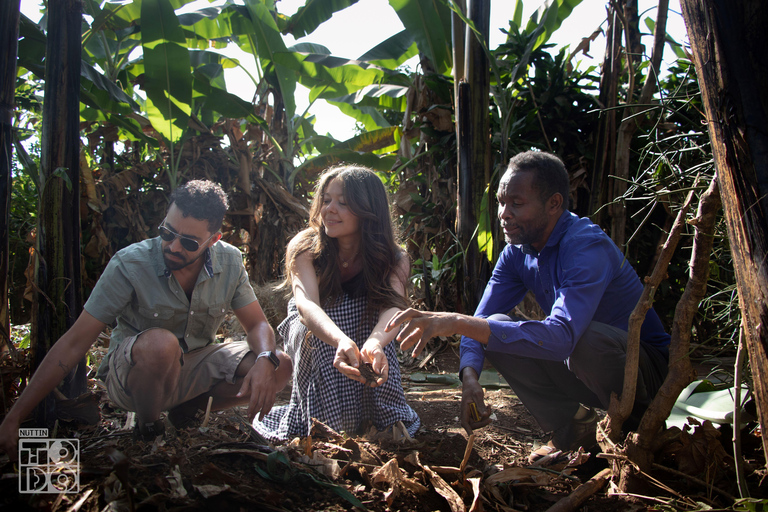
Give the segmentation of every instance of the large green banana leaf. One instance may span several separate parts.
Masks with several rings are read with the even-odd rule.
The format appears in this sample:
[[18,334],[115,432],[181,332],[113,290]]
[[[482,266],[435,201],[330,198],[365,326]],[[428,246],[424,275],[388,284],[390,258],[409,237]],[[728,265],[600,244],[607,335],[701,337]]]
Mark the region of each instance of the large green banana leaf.
[[390,171],[394,165],[396,157],[391,153],[398,150],[402,135],[400,127],[388,127],[363,133],[342,142],[335,142],[334,146],[326,148],[317,156],[306,161],[294,170],[294,176],[300,172],[304,172],[309,176],[315,175],[331,166],[341,163],[365,165],[379,171]]
[[359,0],[306,0],[305,5],[299,8],[296,13],[285,20],[285,25],[282,29],[282,34],[290,33],[297,39],[305,36],[313,32],[322,23],[330,19],[335,12],[342,10],[356,3]]
[[144,77],[144,86],[147,96],[146,108],[148,117],[154,129],[172,143],[180,140],[187,125],[191,111],[192,95],[192,74],[188,48],[186,46],[186,39],[171,4],[171,0],[143,0],[141,7],[142,28],[141,33],[145,72]]
[[[80,74],[81,78],[81,101],[87,106],[117,113],[128,114],[140,110],[140,106],[119,87],[110,81],[90,63],[84,59],[81,64]],[[37,24],[22,15],[20,22],[20,35],[18,55],[19,67],[29,70],[40,78],[45,80],[45,72],[46,36]]]
[[286,52],[274,55],[277,61],[295,72],[300,83],[310,89],[310,102],[320,97],[325,98],[341,96],[352,93],[372,84],[398,82],[402,85],[407,85],[407,79],[398,73],[373,66],[363,62],[335,57],[326,54]]
[[45,74],[45,60],[47,40],[45,35],[38,25],[21,13],[19,27],[18,55],[17,74],[23,74],[25,69],[31,72],[39,78],[44,80]]
[[370,131],[383,127],[389,127],[390,123],[386,120],[379,109],[374,107],[360,106],[338,101],[326,100],[330,104],[336,106],[343,113],[351,117],[362,124],[366,130]]
[[[113,10],[116,17],[122,19],[125,23],[129,25],[143,19],[142,12],[144,2],[149,0],[131,0],[129,3],[124,0],[111,0],[104,3],[105,6],[114,6]],[[169,6],[174,11],[196,0],[167,0]]]
[[405,29],[412,34],[420,53],[428,58],[435,68],[436,72],[443,74],[449,73],[452,68],[451,37],[451,12],[448,6],[441,0],[389,0],[390,5],[394,8]]
[[413,34],[407,30],[403,30],[379,44],[357,59],[380,67],[393,70],[412,57],[418,55],[418,48],[414,40]]
[[[288,52],[278,29],[272,11],[263,3],[258,0],[246,0],[247,15],[250,19],[250,31],[246,32],[246,39],[252,54],[261,61],[261,66],[265,73],[265,77],[279,93],[285,107],[287,119],[292,119],[295,113],[295,98],[296,78],[294,72],[276,59],[276,55]],[[246,49],[242,44],[241,48]],[[233,31],[235,30],[233,22]]]
[[[381,113],[385,109],[404,110],[408,81],[404,75],[359,61],[339,58],[325,54],[292,52],[275,56],[287,66],[295,69],[300,83],[310,89],[309,98],[311,102],[321,98],[336,106],[345,114],[362,123],[367,130],[390,126]],[[291,49],[305,49],[295,47]]]
[[[389,125],[381,115],[381,110],[392,110],[400,112],[405,112],[408,87],[385,84],[368,86],[351,94],[336,98],[327,98],[328,102],[338,106],[346,113],[365,125],[368,130],[379,126],[384,127]],[[346,105],[342,109],[341,105]]]
[[[529,34],[539,29],[540,33],[533,47],[533,51],[549,40],[554,32],[560,27],[562,23],[571,13],[576,6],[580,4],[582,0],[547,0],[541,6],[529,19],[524,31]],[[513,15],[513,20],[520,20],[522,15],[522,1],[518,0]]]

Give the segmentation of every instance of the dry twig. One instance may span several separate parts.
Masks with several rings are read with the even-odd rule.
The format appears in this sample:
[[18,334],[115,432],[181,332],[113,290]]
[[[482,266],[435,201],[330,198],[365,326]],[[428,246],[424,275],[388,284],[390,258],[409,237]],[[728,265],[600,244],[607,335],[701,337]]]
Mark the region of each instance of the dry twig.
[[567,497],[560,500],[547,510],[547,512],[566,512],[575,510],[590,497],[601,489],[610,477],[612,473],[611,468],[605,468],[583,484],[576,488],[576,490]]

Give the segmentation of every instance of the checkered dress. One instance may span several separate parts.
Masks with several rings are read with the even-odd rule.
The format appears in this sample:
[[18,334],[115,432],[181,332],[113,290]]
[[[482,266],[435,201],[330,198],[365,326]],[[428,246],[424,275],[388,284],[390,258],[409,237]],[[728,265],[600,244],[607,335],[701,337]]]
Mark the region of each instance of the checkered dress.
[[[278,332],[284,339],[286,352],[292,357],[294,366],[292,394],[288,405],[276,407],[261,421],[254,419],[253,426],[258,433],[270,441],[284,440],[290,437],[307,437],[314,417],[339,432],[358,433],[365,423],[371,423],[380,431],[387,429],[398,421],[402,421],[410,434],[414,435],[420,425],[420,420],[415,412],[406,402],[401,382],[401,375],[394,342],[383,348],[389,364],[388,380],[382,386],[370,388],[343,375],[333,365],[335,349],[312,335],[307,336],[307,327],[301,323],[295,300],[291,299],[288,306],[288,316],[278,327]],[[365,323],[366,297],[353,298],[346,294],[325,311],[331,320],[361,348],[376,323],[376,316]]]

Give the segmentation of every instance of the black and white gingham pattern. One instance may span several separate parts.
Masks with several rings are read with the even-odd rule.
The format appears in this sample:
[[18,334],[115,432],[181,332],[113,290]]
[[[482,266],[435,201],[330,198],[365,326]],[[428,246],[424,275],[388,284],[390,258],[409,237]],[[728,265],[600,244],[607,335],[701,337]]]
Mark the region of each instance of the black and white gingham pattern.
[[[414,435],[420,425],[419,417],[406,402],[401,382],[401,375],[394,342],[388,344],[384,349],[389,365],[389,376],[384,385],[374,388],[368,387],[343,375],[333,365],[335,349],[312,335],[307,336],[307,327],[301,323],[294,299],[288,304],[288,316],[276,329],[285,341],[285,350],[292,357],[294,366],[292,394],[288,405],[276,407],[261,421],[254,419],[253,426],[258,433],[270,441],[284,440],[296,436],[308,436],[313,417],[318,419],[337,431],[356,432],[364,421],[370,420],[379,431],[385,430],[398,421],[402,421],[410,435]],[[331,320],[361,348],[376,323],[376,316],[362,326],[365,317],[366,297],[352,298],[346,295],[333,306],[325,310]]]

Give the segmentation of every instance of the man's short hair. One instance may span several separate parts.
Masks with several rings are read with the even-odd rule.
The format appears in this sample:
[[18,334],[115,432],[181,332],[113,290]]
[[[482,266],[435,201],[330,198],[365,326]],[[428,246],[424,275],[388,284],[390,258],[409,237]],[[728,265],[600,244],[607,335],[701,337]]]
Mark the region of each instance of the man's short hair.
[[228,208],[228,199],[222,188],[216,183],[206,180],[192,180],[174,190],[170,197],[170,204],[175,204],[179,209],[184,217],[191,216],[198,220],[204,220],[208,222],[208,232],[215,233],[220,229],[226,212]]
[[510,159],[507,169],[522,172],[532,172],[532,186],[538,190],[540,198],[543,203],[556,193],[560,193],[563,198],[563,209],[569,209],[570,181],[569,176],[564,164],[555,154],[538,151],[527,151],[519,154]]

